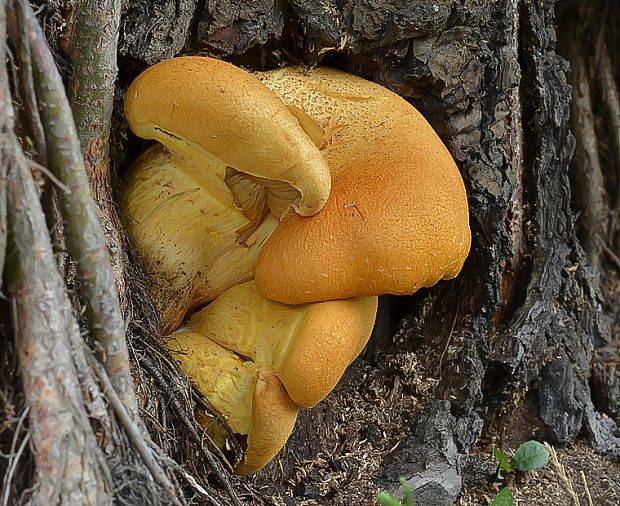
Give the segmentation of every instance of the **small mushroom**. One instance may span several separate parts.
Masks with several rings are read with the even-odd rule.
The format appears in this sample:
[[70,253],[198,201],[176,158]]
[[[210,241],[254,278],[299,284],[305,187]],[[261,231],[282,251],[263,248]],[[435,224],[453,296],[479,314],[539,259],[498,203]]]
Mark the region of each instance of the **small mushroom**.
[[312,122],[322,133],[319,145],[332,173],[332,190],[328,203],[319,213],[311,217],[289,216],[268,239],[258,258],[255,277],[260,292],[267,298],[290,304],[383,294],[408,294],[458,274],[468,254],[471,242],[467,200],[463,180],[450,154],[426,120],[406,101],[383,87],[349,74],[328,68],[284,68],[275,71],[254,74],[292,110],[302,111],[304,123]]
[[245,457],[235,470],[236,474],[250,474],[260,469],[272,459],[286,442],[294,427],[298,411],[298,407],[291,399],[280,381],[272,372],[261,369],[252,362],[244,359],[197,333],[181,331],[169,337],[166,343],[192,382],[226,420],[232,430],[239,434],[247,436]]
[[259,294],[254,281],[249,281],[226,291],[208,306],[193,315],[187,325],[189,331],[197,333],[250,360],[260,368],[271,371],[281,380],[294,402],[303,407],[312,407],[326,397],[336,385],[347,367],[359,354],[366,344],[373,328],[377,306],[377,297],[360,298],[291,306],[269,300]]

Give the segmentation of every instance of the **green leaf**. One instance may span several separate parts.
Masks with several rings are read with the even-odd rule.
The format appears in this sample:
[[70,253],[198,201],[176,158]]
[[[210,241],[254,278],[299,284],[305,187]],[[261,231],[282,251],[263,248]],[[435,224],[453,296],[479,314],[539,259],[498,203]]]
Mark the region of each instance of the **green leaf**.
[[540,443],[536,441],[529,441],[520,445],[510,463],[511,466],[516,469],[522,471],[527,471],[544,467],[548,462],[549,454],[546,448]]
[[505,486],[498,494],[495,498],[491,504],[491,506],[514,506],[514,501],[512,493],[509,487]]
[[500,472],[503,471],[507,474],[514,471],[514,470],[509,461],[507,455],[503,451],[498,448],[494,448],[494,454],[498,461],[499,469],[497,475],[498,479],[503,479],[503,473]]
[[410,484],[404,478],[400,478],[401,487],[403,492],[403,496],[404,496],[402,504],[404,506],[414,506],[413,490]]
[[401,503],[395,497],[390,494],[386,492],[380,492],[377,497],[377,498],[379,502],[382,506],[401,506]]
[[396,497],[389,493],[385,492],[380,492],[377,497],[378,502],[383,506],[414,506],[413,497],[413,491],[411,485],[404,478],[400,478],[401,487],[403,492],[403,502],[399,501]]

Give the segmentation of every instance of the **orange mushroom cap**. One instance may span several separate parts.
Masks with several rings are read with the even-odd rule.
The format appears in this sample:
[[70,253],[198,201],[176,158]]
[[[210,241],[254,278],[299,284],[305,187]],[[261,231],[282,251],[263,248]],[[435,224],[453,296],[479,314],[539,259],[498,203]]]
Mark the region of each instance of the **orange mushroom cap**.
[[332,192],[325,207],[313,217],[291,216],[279,225],[261,251],[256,265],[255,278],[260,292],[269,299],[291,304],[385,294],[407,294],[457,275],[467,257],[471,243],[467,199],[462,178],[450,154],[426,120],[406,101],[383,87],[349,74],[328,68],[317,68],[308,71],[298,68],[284,68],[276,71],[255,74],[289,107],[301,110],[322,132],[320,147],[332,173]]
[[293,401],[304,407],[314,406],[328,395],[338,382],[347,367],[359,354],[367,342],[373,327],[377,306],[377,297],[360,298],[292,306],[268,300],[259,294],[254,281],[249,281],[226,291],[207,307],[194,314],[188,323],[187,328],[252,361],[259,368],[272,371],[283,383]]

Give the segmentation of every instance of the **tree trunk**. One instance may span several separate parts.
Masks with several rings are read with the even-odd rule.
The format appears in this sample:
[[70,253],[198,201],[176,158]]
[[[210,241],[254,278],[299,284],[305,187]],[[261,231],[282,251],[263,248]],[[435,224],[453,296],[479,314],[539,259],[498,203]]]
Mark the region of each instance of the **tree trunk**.
[[[112,166],[121,174],[143,144],[130,134],[121,114],[121,98],[129,83],[143,68],[180,53],[207,53],[255,71],[286,64],[331,65],[360,75],[392,89],[415,105],[436,129],[458,163],[468,191],[473,243],[465,268],[457,279],[407,297],[382,297],[380,321],[366,355],[352,366],[340,385],[324,403],[301,414],[294,434],[278,460],[247,482],[260,496],[274,495],[286,502],[292,494],[322,504],[371,504],[378,487],[395,490],[402,475],[414,486],[417,505],[452,504],[459,495],[466,454],[482,435],[503,443],[520,442],[532,436],[564,444],[585,431],[596,450],[619,460],[620,383],[617,372],[620,322],[620,110],[618,103],[619,40],[612,35],[620,9],[613,0],[555,2],[551,0],[350,0],[336,1],[264,0],[258,1],[134,0],[125,3],[119,30],[119,71],[112,124]],[[157,411],[161,421],[170,394],[149,363],[150,341],[143,339],[145,321],[153,318],[134,260],[126,284],[135,309],[130,332],[137,354],[133,377],[147,375],[136,388],[143,412]],[[166,440],[152,425],[155,440],[178,461],[195,459],[190,448]],[[41,15],[57,28],[67,11],[60,4],[50,2]],[[115,195],[107,176],[91,180],[95,195]],[[118,248],[117,219],[103,226]],[[0,172],[0,260],[3,256],[2,179]],[[51,45],[61,51],[64,33],[51,31]],[[376,454],[369,468],[363,467],[367,454]],[[148,404],[149,389],[162,399]],[[108,200],[99,207],[116,216]],[[151,320],[145,333],[156,331]],[[189,391],[181,379],[177,389]],[[10,335],[6,324],[0,335]],[[97,158],[96,166],[109,166]]]

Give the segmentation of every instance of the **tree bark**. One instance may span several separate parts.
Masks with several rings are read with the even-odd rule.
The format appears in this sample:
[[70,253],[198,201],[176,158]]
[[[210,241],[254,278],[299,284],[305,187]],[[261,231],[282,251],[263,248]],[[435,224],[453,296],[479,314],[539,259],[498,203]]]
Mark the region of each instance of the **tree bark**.
[[[398,339],[410,342],[427,357],[426,371],[441,370],[434,395],[405,444],[385,461],[394,487],[399,473],[411,476],[424,505],[454,497],[460,487],[460,470],[464,455],[480,435],[484,421],[496,420],[486,428],[510,439],[535,432],[557,442],[570,441],[584,428],[597,449],[619,458],[620,447],[610,419],[595,410],[588,380],[593,350],[610,342],[610,311],[601,311],[603,299],[598,281],[610,264],[597,264],[599,242],[579,239],[575,225],[575,212],[596,237],[608,230],[604,218],[595,215],[608,212],[603,177],[595,168],[589,180],[571,188],[569,165],[576,144],[569,128],[571,89],[567,82],[568,62],[557,54],[555,0],[449,1],[380,1],[309,2],[263,1],[195,4],[194,24],[181,22],[185,35],[168,38],[158,49],[120,40],[126,54],[146,65],[169,56],[182,37],[187,45],[256,69],[268,68],[284,63],[331,64],[382,83],[408,99],[421,110],[444,139],[460,167],[468,189],[474,238],[471,255],[459,279],[410,298],[409,311],[398,327]],[[328,413],[319,405],[300,426],[299,445],[312,440]],[[294,455],[304,451],[294,446],[282,458],[284,474],[275,473],[278,480],[294,479]],[[122,23],[140,25],[143,34],[159,24],[158,20],[129,16]],[[416,460],[401,468],[393,464],[416,447]],[[452,469],[455,479],[440,483],[445,474],[436,470]],[[524,411],[531,413],[529,426],[518,427]],[[585,200],[571,199],[571,192],[586,196]],[[584,150],[584,136],[579,134],[579,149]],[[483,421],[479,414],[482,406],[487,410]],[[594,10],[606,2],[592,2]]]
[[[620,107],[618,103],[618,41],[613,39],[611,22],[620,10],[612,0],[590,0],[578,11],[579,2],[547,0],[347,0],[337,1],[265,0],[256,1],[134,0],[125,4],[118,28],[119,76],[112,122],[118,128],[112,154],[120,173],[144,144],[129,133],[118,104],[127,85],[143,68],[180,53],[208,53],[255,71],[287,64],[329,64],[383,84],[413,103],[436,129],[458,163],[468,191],[473,242],[470,256],[460,278],[406,298],[384,298],[381,315],[387,315],[381,338],[375,343],[380,357],[409,353],[417,357],[416,368],[401,369],[431,385],[416,396],[422,401],[413,420],[403,420],[398,447],[382,454],[381,469],[371,471],[374,484],[394,490],[400,475],[410,480],[420,505],[452,504],[460,492],[465,455],[482,435],[516,443],[534,435],[563,444],[585,431],[597,450],[620,460],[620,440],[617,435],[619,380],[614,372],[618,361],[620,250]],[[334,476],[348,469],[334,448],[343,448],[337,432],[342,404],[333,397],[301,416],[294,436],[275,464],[250,483],[287,500],[286,494],[298,494],[335,505],[358,499],[353,477],[339,490],[321,490],[315,475],[298,472],[299,463],[321,454],[322,472]],[[108,167],[100,159],[109,132],[111,79],[100,89],[104,106],[96,117],[74,88],[74,103],[81,133],[97,128],[81,140],[105,210],[101,215],[113,237],[118,237]],[[78,52],[101,51],[105,67],[113,74],[113,50],[88,37],[88,18],[71,35]],[[386,365],[360,360],[336,393],[343,398],[359,390],[373,366],[388,374]],[[359,429],[370,450],[379,452],[381,427]],[[395,377],[384,379],[398,403],[408,397]],[[143,328],[151,314],[142,300],[143,310],[134,315],[133,328]],[[51,4],[43,14],[50,19],[62,18],[64,10]],[[0,172],[0,261],[2,256],[2,176]],[[87,75],[90,68],[75,65],[73,75]],[[136,338],[140,351],[153,352]],[[183,447],[178,455],[189,456],[192,452]],[[113,252],[123,241],[111,240]],[[585,28],[571,31],[580,22]]]
[[117,48],[121,11],[121,1],[103,2],[93,0],[76,1],[70,20],[71,26],[69,39],[66,43],[65,50],[72,65],[69,87],[69,98],[78,136],[92,191],[105,235],[121,307],[125,315],[128,306],[125,268],[126,260],[120,222],[112,191],[116,185],[110,165],[109,146],[117,67]]

